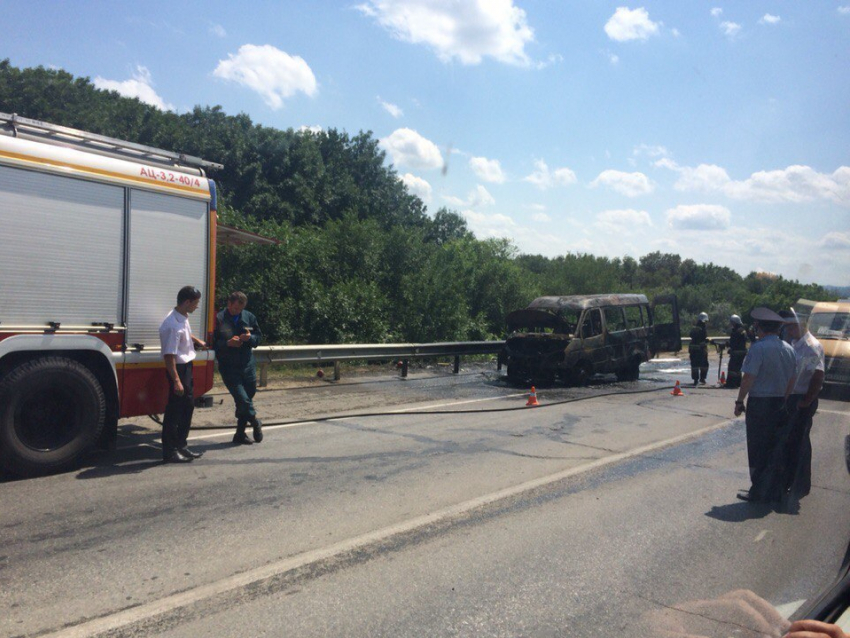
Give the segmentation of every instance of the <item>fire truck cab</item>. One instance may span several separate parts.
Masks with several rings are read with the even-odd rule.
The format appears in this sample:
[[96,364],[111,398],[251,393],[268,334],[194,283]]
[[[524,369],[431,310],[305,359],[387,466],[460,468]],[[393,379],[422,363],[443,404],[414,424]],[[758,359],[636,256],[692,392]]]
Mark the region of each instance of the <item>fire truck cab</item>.
[[[36,475],[71,468],[88,449],[115,446],[118,418],[163,413],[168,390],[158,338],[158,326],[176,302],[177,291],[187,284],[202,291],[202,304],[189,320],[197,336],[208,339],[213,323],[216,222],[216,187],[204,171],[222,166],[196,158],[11,115],[0,113],[0,470],[17,475]],[[213,386],[213,352],[199,351],[194,363],[195,397],[200,397]]]

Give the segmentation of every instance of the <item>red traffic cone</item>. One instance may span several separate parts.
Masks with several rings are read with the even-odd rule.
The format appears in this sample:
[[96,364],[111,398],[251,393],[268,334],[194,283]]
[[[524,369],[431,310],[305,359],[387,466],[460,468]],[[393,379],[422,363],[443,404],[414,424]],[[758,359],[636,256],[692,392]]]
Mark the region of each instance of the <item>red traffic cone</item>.
[[726,377],[725,372],[721,372],[721,376],[720,378],[719,385],[724,386],[725,386],[726,382]]
[[525,407],[532,407],[540,405],[537,398],[536,388],[532,385],[531,391],[528,397],[528,400]]
[[671,392],[671,395],[676,396],[684,396],[684,394],[681,389],[680,384],[681,383],[677,380],[675,384],[675,386]]

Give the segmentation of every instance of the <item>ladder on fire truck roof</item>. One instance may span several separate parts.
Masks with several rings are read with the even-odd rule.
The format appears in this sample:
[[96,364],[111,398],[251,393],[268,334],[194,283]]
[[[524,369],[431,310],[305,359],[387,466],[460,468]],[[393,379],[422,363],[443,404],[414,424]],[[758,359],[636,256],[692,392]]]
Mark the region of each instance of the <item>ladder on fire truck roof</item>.
[[172,166],[176,165],[206,169],[222,169],[224,165],[192,156],[138,144],[80,130],[22,117],[15,114],[0,113],[0,124],[11,128],[16,135],[19,131],[37,138],[79,146],[100,153],[118,155],[129,159],[142,160]]

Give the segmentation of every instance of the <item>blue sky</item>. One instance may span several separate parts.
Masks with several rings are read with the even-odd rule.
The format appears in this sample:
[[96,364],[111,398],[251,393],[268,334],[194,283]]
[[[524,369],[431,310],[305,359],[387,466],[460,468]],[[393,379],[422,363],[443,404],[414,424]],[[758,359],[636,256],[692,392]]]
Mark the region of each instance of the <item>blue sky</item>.
[[569,252],[638,257],[656,249],[729,266],[743,274],[758,269],[809,282],[850,285],[850,0],[799,2],[606,2],[602,0],[356,0],[352,2],[34,2],[0,2],[5,26],[0,55],[18,66],[54,66],[166,109],[182,112],[196,105],[221,105],[227,113],[247,112],[256,123],[282,128],[315,127],[373,131],[402,179],[425,200],[431,213],[444,205],[463,214],[478,237],[509,236],[521,251],[552,256]]

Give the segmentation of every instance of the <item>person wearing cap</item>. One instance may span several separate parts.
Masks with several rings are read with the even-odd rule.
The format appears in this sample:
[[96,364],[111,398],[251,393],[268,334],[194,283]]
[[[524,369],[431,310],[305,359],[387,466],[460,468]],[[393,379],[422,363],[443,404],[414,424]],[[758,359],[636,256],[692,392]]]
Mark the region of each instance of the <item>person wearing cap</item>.
[[201,297],[201,292],[193,286],[185,286],[178,291],[177,304],[161,323],[159,330],[161,353],[164,357],[168,384],[168,400],[162,423],[162,449],[164,463],[187,463],[201,456],[203,452],[195,452],[186,447],[194,408],[192,361],[196,358],[195,348],[206,349],[206,344],[192,334],[188,315],[197,310]]
[[741,381],[741,367],[746,356],[747,352],[747,334],[742,321],[739,315],[733,314],[730,318],[730,328],[728,372],[725,387],[730,388],[739,388]]
[[818,397],[823,385],[825,371],[824,348],[800,320],[793,309],[779,313],[786,321],[784,328],[785,338],[793,347],[796,357],[796,380],[787,401],[786,407],[789,415],[789,422],[785,461],[785,491],[794,497],[801,498],[809,494],[811,487],[811,464],[812,450],[810,436],[813,418],[818,406]]
[[778,454],[787,422],[785,407],[785,398],[793,386],[796,370],[796,357],[793,348],[778,337],[784,321],[776,312],[766,308],[756,308],[751,312],[759,339],[749,350],[742,365],[742,379],[734,409],[736,418],[746,411],[746,427],[747,447],[751,487],[748,492],[739,493],[738,498],[747,501],[766,503],[780,501],[782,496],[781,455]]
[[708,356],[708,339],[706,327],[708,316],[705,312],[700,312],[694,326],[690,331],[689,357],[691,366],[691,375],[694,387],[699,383],[705,385],[709,367]]
[[[249,445],[255,442],[259,443],[263,440],[262,423],[258,418],[253,402],[256,391],[256,364],[253,351],[261,342],[262,334],[255,315],[245,309],[248,299],[244,293],[236,291],[229,295],[226,306],[216,316],[213,342],[220,374],[224,383],[234,400],[237,425],[233,443],[239,445]],[[246,435],[246,426],[252,425],[253,441]]]

